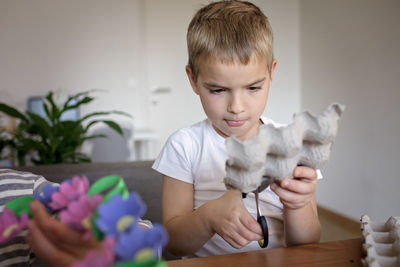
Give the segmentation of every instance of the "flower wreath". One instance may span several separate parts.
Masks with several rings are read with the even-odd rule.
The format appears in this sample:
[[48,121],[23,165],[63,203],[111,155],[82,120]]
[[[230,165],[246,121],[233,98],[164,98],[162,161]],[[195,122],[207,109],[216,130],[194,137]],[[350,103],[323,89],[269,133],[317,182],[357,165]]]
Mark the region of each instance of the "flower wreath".
[[83,233],[84,238],[89,238],[93,235],[101,244],[101,249],[94,249],[88,252],[83,259],[71,265],[71,267],[97,266],[102,267],[112,266],[119,267],[166,267],[165,262],[161,260],[160,254],[167,242],[168,236],[162,225],[155,223],[151,228],[147,229],[141,225],[141,218],[146,210],[146,205],[137,193],[128,191],[122,177],[115,175],[110,175],[100,179],[90,186],[87,177],[76,176],[69,180],[62,182],[59,186],[50,184],[45,185],[40,195],[19,197],[7,203],[0,218],[0,243],[4,243],[13,238],[26,228],[27,220],[33,217],[28,204],[35,199],[43,203],[49,212],[58,214],[59,219],[70,227]]

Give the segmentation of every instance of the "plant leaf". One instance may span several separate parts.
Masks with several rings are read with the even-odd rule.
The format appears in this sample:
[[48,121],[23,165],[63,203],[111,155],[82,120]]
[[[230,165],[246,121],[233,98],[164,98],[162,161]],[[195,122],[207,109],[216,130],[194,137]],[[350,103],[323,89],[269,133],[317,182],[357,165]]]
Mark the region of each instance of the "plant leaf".
[[92,112],[94,113],[90,113],[84,116],[84,117],[77,121],[80,123],[91,117],[96,116],[107,115],[110,113],[108,112]]
[[[58,108],[53,99],[53,93],[51,90],[46,96],[45,98],[49,103],[51,105],[51,109],[47,109],[49,110],[51,115],[49,118],[52,122],[57,121],[60,119],[61,115],[59,108]],[[43,101],[43,105],[46,105],[45,101]],[[45,109],[46,111],[46,108]]]
[[28,121],[27,117],[16,109],[4,103],[0,103],[0,111],[1,111],[8,115],[12,117],[18,118],[24,121]]
[[107,120],[103,120],[102,122],[106,124],[112,129],[122,136],[124,135],[122,130],[120,126],[118,126],[120,125],[114,122],[115,121]]
[[78,121],[81,122],[82,122],[87,119],[94,116],[108,115],[112,114],[116,114],[124,116],[131,118],[133,117],[128,113],[122,111],[118,111],[112,110],[114,111],[110,111],[96,112],[90,113],[86,115]]
[[75,99],[79,99],[83,96],[88,96],[90,93],[98,91],[102,91],[104,90],[96,89],[93,89],[89,90],[77,93],[76,94],[69,97],[67,101],[66,101],[64,105],[64,109],[68,107],[69,105],[70,107],[70,102]]
[[27,113],[32,121],[33,121],[35,127],[32,129],[36,129],[38,136],[39,134],[42,138],[42,141],[44,141],[52,137],[52,128],[44,118],[34,113],[28,111]]
[[95,135],[87,136],[82,139],[86,140],[98,138],[107,138],[109,137],[105,134],[97,134]]
[[87,104],[94,100],[95,98],[87,96],[77,102],[76,104],[65,106],[64,104],[64,107],[62,111],[64,112],[68,110],[75,109],[77,109],[80,105],[85,104]]

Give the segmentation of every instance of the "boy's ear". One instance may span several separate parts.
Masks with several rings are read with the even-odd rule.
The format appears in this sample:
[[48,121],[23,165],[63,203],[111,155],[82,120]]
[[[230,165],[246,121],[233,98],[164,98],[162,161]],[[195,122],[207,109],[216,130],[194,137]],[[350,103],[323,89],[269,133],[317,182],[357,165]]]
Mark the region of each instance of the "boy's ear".
[[270,80],[272,81],[274,74],[275,69],[277,64],[277,60],[275,59],[273,59],[270,73]]
[[195,78],[191,69],[188,64],[187,66],[186,64],[185,70],[187,75],[192,88],[195,94],[196,92],[197,96],[199,93],[195,79]]

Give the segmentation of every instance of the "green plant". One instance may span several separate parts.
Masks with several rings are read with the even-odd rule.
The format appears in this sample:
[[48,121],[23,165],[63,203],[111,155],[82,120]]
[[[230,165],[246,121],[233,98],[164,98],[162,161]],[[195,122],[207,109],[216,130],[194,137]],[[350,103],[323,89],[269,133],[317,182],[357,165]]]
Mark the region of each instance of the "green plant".
[[69,97],[64,103],[58,106],[54,100],[54,94],[50,91],[44,98],[43,105],[47,118],[44,118],[34,113],[27,111],[23,114],[16,109],[4,103],[0,103],[0,111],[12,117],[19,119],[18,125],[15,131],[4,134],[4,130],[0,135],[0,154],[7,147],[16,157],[19,165],[26,165],[26,156],[31,154],[31,161],[35,164],[47,164],[68,163],[91,162],[90,158],[85,154],[78,151],[79,147],[86,141],[95,138],[108,137],[103,134],[89,135],[88,132],[91,127],[99,123],[103,123],[118,133],[122,136],[123,134],[121,127],[115,122],[111,120],[99,119],[95,119],[112,114],[117,114],[131,117],[127,113],[119,111],[106,111],[94,112],[86,115],[80,119],[75,121],[69,120],[61,120],[62,116],[66,111],[76,109],[82,105],[88,104],[95,99],[89,95],[92,91],[82,92]]

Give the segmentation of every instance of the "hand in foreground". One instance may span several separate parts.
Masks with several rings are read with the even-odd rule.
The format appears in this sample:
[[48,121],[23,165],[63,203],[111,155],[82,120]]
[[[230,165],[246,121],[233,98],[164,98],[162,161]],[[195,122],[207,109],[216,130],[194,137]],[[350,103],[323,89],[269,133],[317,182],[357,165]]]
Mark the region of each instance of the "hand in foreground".
[[317,174],[315,170],[311,168],[303,166],[299,166],[295,168],[293,173],[294,179],[285,179],[281,181],[280,186],[276,184],[273,184],[270,186],[271,190],[277,194],[285,208],[290,209],[298,209],[303,207],[312,201],[314,197],[317,183]]
[[250,214],[244,206],[241,193],[237,190],[228,190],[224,195],[217,199],[212,201],[209,206],[210,210],[211,225],[212,229],[234,248],[242,248],[252,241],[259,240],[263,238],[261,226],[257,222]]
[[37,256],[52,266],[57,266],[61,267],[70,265],[74,262],[83,259],[88,251],[94,248],[99,248],[100,244],[93,238],[89,240],[83,240],[83,234],[72,229],[68,226],[56,219],[51,217],[47,212],[44,206],[39,201],[33,201],[30,206],[35,219],[28,221],[28,233],[26,237],[26,241],[31,247]]

